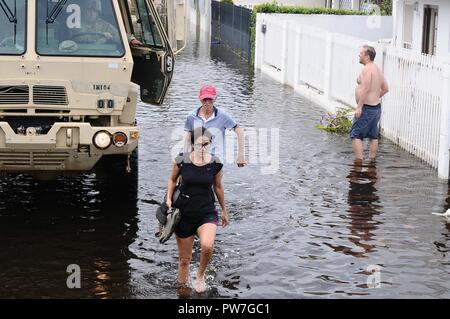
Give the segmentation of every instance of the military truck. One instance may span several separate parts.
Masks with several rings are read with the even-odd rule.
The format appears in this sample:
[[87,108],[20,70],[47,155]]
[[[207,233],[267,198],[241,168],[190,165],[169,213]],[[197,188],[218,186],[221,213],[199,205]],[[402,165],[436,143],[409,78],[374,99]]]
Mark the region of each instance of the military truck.
[[[138,101],[158,105],[162,103],[171,80],[174,64],[174,56],[167,33],[158,15],[152,0],[0,0],[0,172],[29,173],[40,178],[73,172],[90,172],[103,162],[113,166],[116,174],[125,174],[137,169],[137,147],[140,134],[136,121],[136,112]],[[134,38],[139,41],[137,46],[132,45]]]

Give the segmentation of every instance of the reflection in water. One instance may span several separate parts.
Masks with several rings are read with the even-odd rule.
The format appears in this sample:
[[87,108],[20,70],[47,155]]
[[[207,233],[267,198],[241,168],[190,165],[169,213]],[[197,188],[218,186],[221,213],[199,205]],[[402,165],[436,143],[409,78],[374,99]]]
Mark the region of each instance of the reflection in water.
[[[1,237],[0,248],[3,258],[0,259],[0,281],[2,285],[0,292],[0,298],[82,298],[93,297],[102,298],[123,297],[129,295],[128,287],[129,277],[128,261],[130,257],[128,246],[135,240],[137,228],[136,217],[137,210],[136,202],[110,201],[113,194],[105,192],[106,186],[92,174],[76,178],[61,178],[56,181],[46,182],[37,181],[24,175],[2,179],[0,194],[0,231]],[[68,289],[66,282],[69,275],[66,271],[67,267],[74,264],[81,268],[81,289]]]
[[373,220],[374,216],[379,214],[379,198],[375,185],[377,181],[377,170],[375,162],[370,162],[366,164],[359,161],[355,161],[347,177],[349,181],[348,203],[349,205],[350,228],[352,236],[348,239],[352,242],[364,250],[361,252],[351,252],[351,254],[357,257],[364,257],[373,251],[375,246],[369,243],[373,240],[374,232],[380,223]]
[[184,285],[178,285],[177,290],[177,294],[179,299],[189,299],[192,293],[193,293],[193,289],[188,285],[182,284]]

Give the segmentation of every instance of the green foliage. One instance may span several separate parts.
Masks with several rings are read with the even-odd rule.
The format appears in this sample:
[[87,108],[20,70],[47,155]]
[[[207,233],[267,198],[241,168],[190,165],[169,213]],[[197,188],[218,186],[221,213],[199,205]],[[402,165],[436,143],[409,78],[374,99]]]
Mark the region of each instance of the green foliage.
[[230,4],[233,5],[233,3],[234,5],[233,0],[221,0],[222,3]]
[[338,108],[336,114],[328,113],[322,117],[321,123],[315,126],[317,128],[328,132],[340,134],[347,134],[350,132],[352,125],[352,120],[349,118],[353,115],[354,109],[350,107],[344,108]]
[[319,14],[340,15],[364,15],[365,13],[360,11],[339,9],[325,8],[310,8],[299,6],[281,6],[274,2],[272,3],[265,3],[254,7],[253,10],[259,13],[273,13],[296,14]]
[[256,38],[256,25],[257,11],[254,9],[253,9],[251,17],[250,26],[250,34],[251,48],[250,59],[251,65],[254,65],[255,52]]

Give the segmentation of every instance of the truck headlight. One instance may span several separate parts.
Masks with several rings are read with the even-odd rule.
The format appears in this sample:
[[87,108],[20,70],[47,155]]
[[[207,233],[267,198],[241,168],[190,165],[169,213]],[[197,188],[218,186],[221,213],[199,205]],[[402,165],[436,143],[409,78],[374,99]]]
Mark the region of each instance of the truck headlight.
[[100,131],[96,133],[93,138],[93,144],[99,149],[103,150],[108,148],[112,143],[112,137],[110,133],[106,131]]
[[126,134],[122,132],[118,132],[113,135],[113,144],[117,147],[122,147],[126,145],[128,140],[128,138]]

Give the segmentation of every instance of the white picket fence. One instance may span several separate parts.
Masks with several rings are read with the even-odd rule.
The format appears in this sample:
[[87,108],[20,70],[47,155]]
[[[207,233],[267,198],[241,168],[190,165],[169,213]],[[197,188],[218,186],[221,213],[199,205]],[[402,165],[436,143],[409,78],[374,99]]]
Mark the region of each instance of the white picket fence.
[[382,131],[384,135],[405,149],[437,168],[439,163],[439,144],[440,140],[442,109],[442,94],[444,89],[443,68],[444,64],[438,58],[415,53],[410,50],[387,47],[385,55],[384,73],[390,84],[390,91],[383,100]]
[[[449,178],[449,102],[448,93],[450,88],[448,79],[449,65],[437,57],[426,56],[406,49],[399,49],[380,43],[369,43],[365,40],[329,32],[316,28],[287,21],[272,19],[266,15],[264,19],[257,18],[257,29],[255,67],[284,84],[288,84],[301,93],[305,93],[305,87],[314,89],[318,96],[317,101],[329,110],[334,111],[337,105],[345,104],[355,106],[355,93],[356,79],[361,69],[358,58],[359,48],[364,44],[369,44],[375,47],[377,54],[375,61],[382,69],[389,84],[390,91],[383,100],[383,112],[381,120],[381,131],[383,135],[437,169],[441,178]],[[262,24],[266,25],[264,34],[260,32]]]

